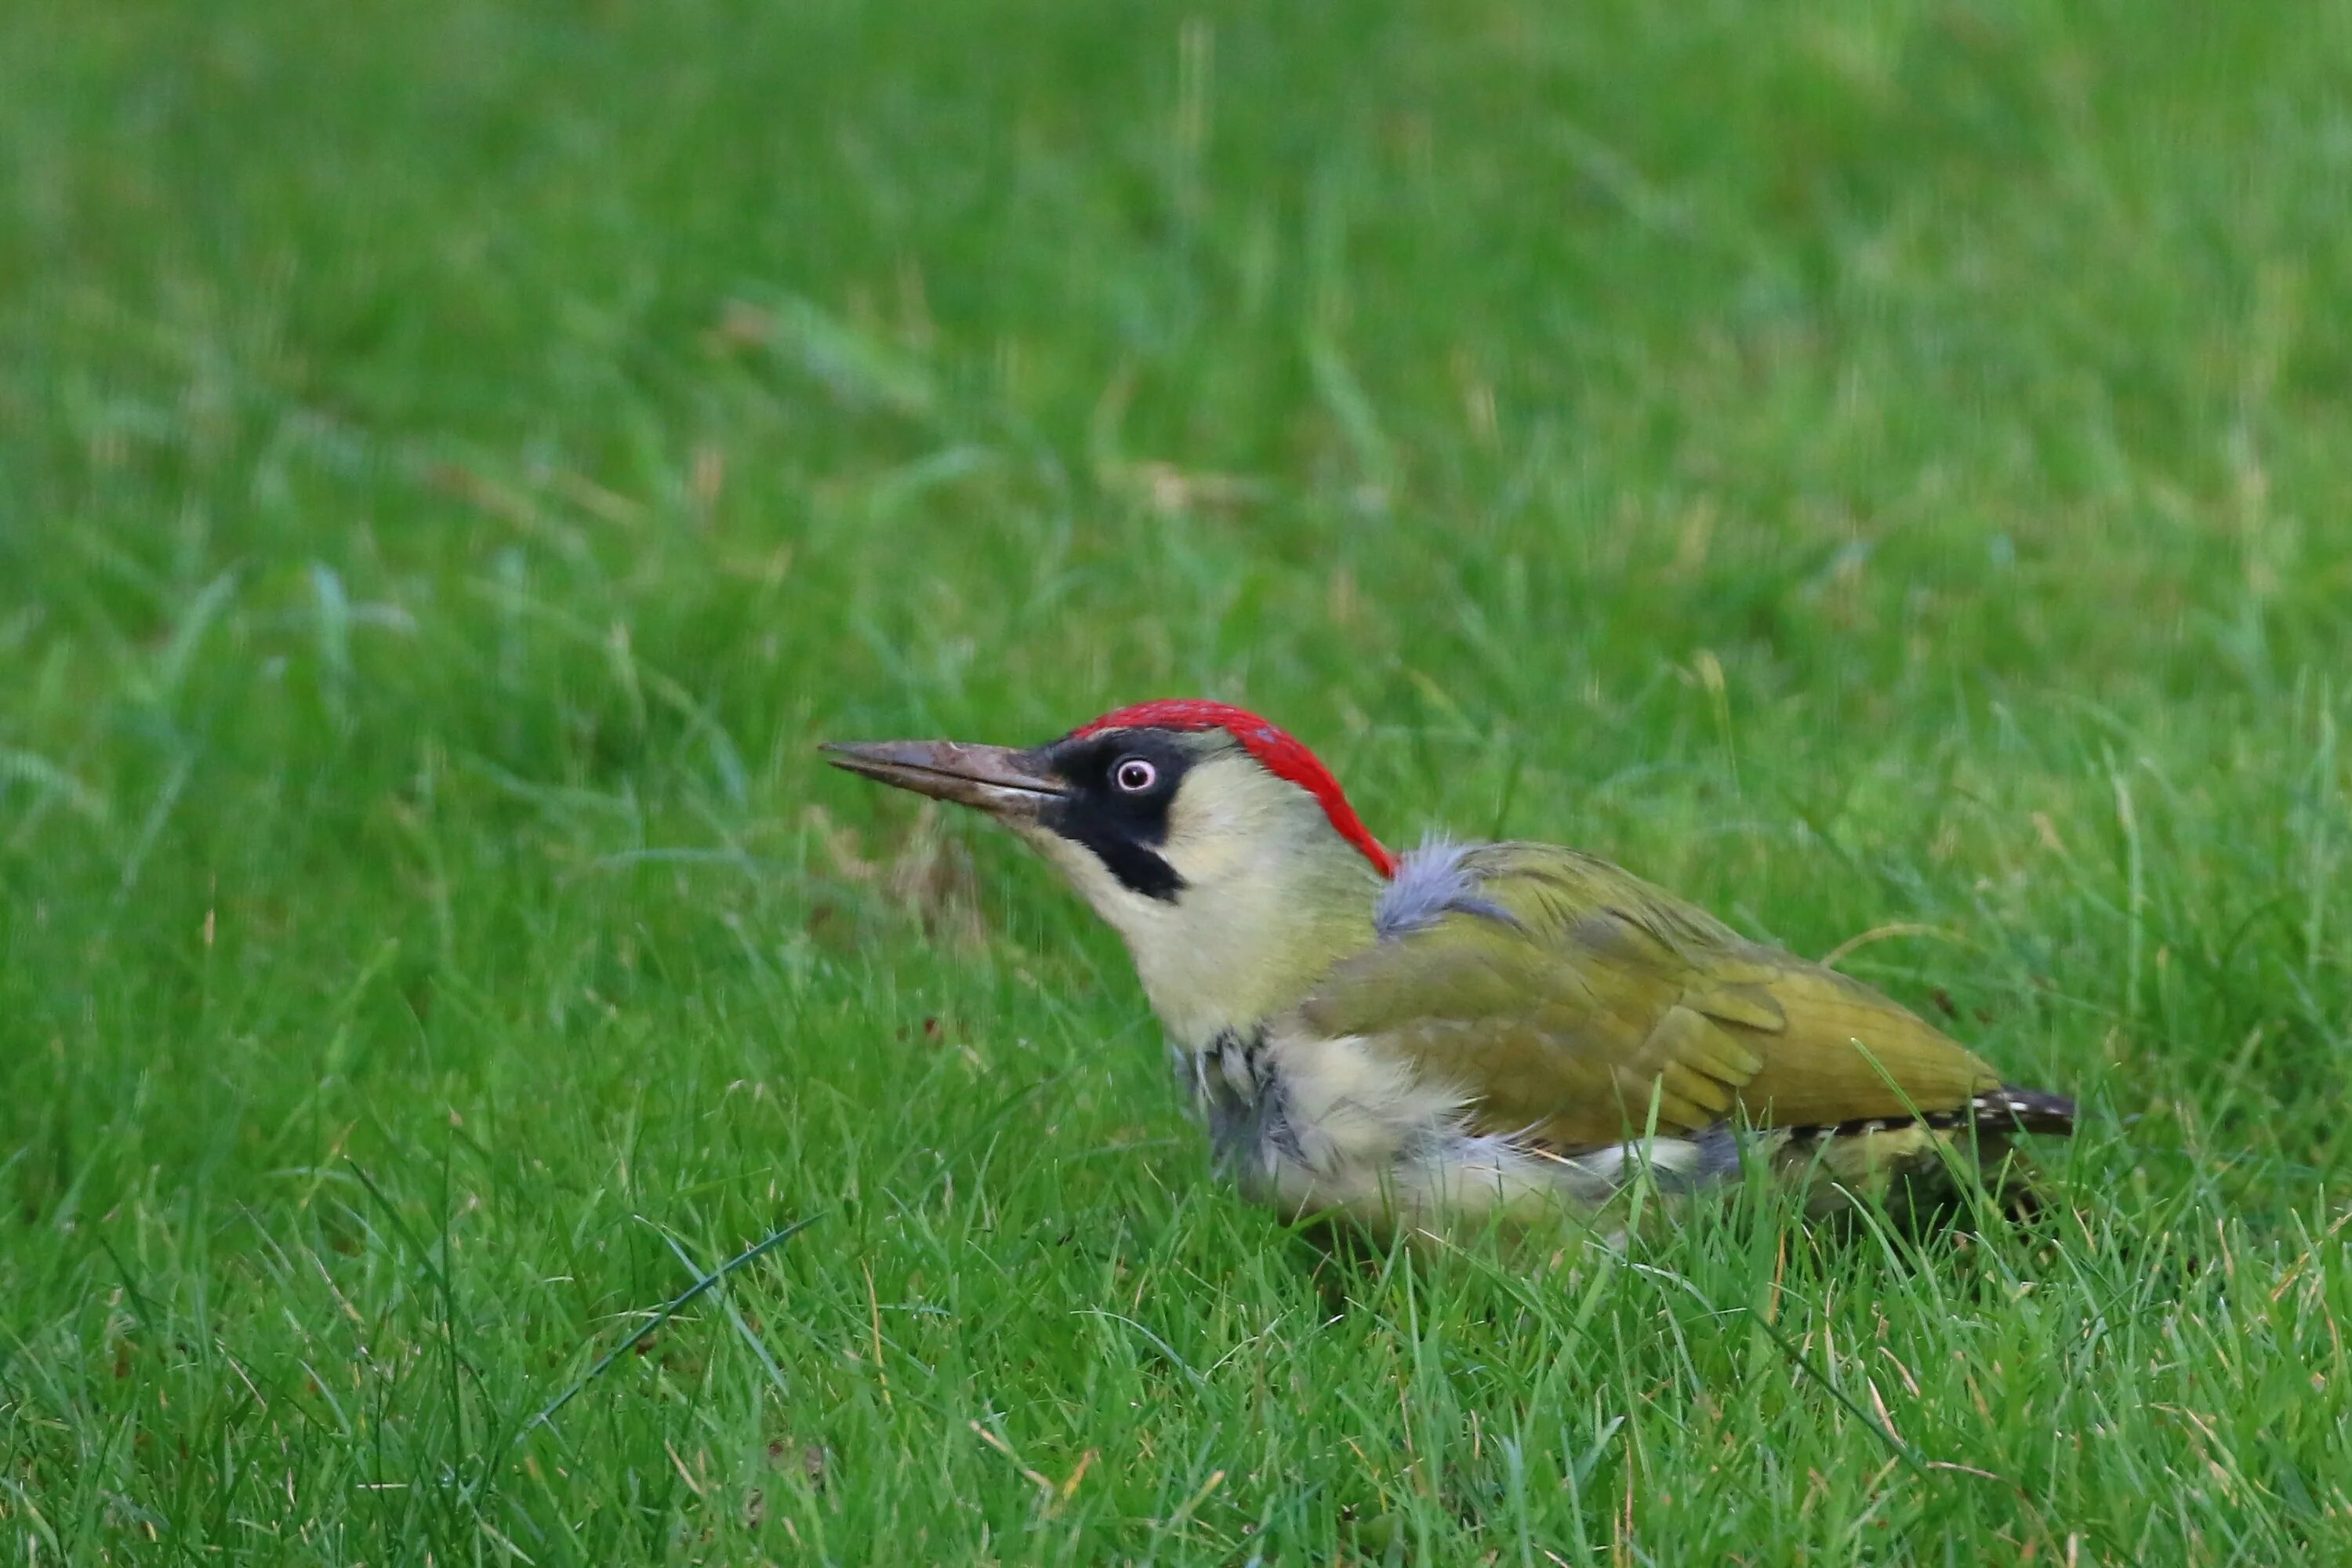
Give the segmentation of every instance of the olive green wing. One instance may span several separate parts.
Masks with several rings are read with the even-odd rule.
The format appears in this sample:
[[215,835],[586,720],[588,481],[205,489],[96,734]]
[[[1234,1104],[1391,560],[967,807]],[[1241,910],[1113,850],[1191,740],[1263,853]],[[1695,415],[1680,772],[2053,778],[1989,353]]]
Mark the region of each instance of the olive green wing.
[[1496,845],[1462,853],[1459,896],[1338,965],[1300,1006],[1303,1025],[1319,1034],[1355,1036],[1462,1089],[1478,1130],[1528,1132],[1563,1150],[1604,1145],[1649,1122],[1654,1098],[1660,1131],[1688,1132],[1739,1114],[1757,1126],[1808,1126],[1957,1109],[2000,1082],[1988,1064],[1893,1001],[1838,973],[1741,938],[1703,912],[1593,858],[1545,846]]

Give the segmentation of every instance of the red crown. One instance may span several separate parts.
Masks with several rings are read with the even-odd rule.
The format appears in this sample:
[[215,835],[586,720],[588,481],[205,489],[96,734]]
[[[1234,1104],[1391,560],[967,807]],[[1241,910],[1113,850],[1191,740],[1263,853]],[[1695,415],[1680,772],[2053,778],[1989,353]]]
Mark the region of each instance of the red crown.
[[1204,700],[1158,700],[1106,713],[1072,732],[1076,737],[1116,729],[1153,728],[1181,731],[1223,730],[1269,773],[1304,789],[1318,801],[1335,830],[1367,858],[1384,878],[1395,874],[1397,858],[1370,834],[1347,799],[1336,777],[1305,744],[1267,721],[1238,707]]

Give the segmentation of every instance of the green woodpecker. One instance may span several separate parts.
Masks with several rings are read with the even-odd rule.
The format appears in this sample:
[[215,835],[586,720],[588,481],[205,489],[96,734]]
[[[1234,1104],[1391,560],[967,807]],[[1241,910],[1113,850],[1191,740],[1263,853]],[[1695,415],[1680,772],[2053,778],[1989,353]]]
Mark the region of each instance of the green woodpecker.
[[1886,997],[1843,974],[1742,937],[1699,910],[1589,854],[1543,844],[1433,842],[1400,858],[1369,833],[1330,773],[1301,742],[1254,714],[1208,700],[1163,700],[1116,710],[1034,750],[925,741],[829,745],[835,764],[892,785],[980,809],[1044,852],[1125,940],[1218,1156],[1248,1193],[1293,1215],[1343,1212],[1379,1230],[1558,1209],[1591,1214],[1641,1173],[1678,1188],[1735,1174],[1743,1154],[1806,1179],[1817,1211],[1864,1190],[1913,1203],[1927,1189],[1946,1199],[1956,1161],[1988,1160],[1989,1184],[2022,1204],[2024,1186],[2006,1176],[2009,1138],[2019,1131],[2070,1132],[2075,1110],[2063,1097],[2010,1087],[1987,1062]]

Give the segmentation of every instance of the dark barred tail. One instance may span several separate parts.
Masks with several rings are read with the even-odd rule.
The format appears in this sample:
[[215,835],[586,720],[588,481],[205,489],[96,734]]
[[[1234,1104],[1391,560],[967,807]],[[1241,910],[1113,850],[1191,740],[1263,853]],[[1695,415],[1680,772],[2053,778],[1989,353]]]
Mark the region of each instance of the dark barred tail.
[[2074,1101],[2055,1093],[2006,1086],[1977,1094],[1960,1109],[1786,1128],[1788,1141],[1798,1145],[1816,1145],[1832,1141],[1865,1138],[1877,1134],[1916,1132],[1922,1129],[1941,1132],[1974,1126],[1981,1134],[2002,1136],[2021,1132],[2069,1136],[2074,1130],[2078,1112]]
[[2020,1134],[2071,1135],[2077,1119],[2074,1103],[2060,1095],[2006,1086],[1976,1095],[1965,1108],[1907,1118],[1876,1119],[1790,1131],[1780,1158],[1787,1168],[1801,1169],[1811,1183],[1811,1207],[1817,1213],[1834,1213],[1856,1196],[1868,1196],[1913,1224],[1952,1218],[1967,1206],[1968,1167],[1995,1205],[2014,1218],[2027,1219],[2042,1208],[2032,1165],[2010,1144]]
[[2074,1100],[2050,1092],[2004,1086],[1999,1089],[1976,1095],[1968,1109],[1979,1125],[1986,1129],[2066,1136],[2074,1132],[2078,1113]]

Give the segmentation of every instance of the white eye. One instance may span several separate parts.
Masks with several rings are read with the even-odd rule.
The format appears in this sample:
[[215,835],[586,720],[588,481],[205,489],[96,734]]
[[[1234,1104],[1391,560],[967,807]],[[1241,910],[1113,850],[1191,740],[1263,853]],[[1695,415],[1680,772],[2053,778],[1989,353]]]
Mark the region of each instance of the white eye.
[[1140,757],[1128,757],[1120,761],[1113,770],[1113,779],[1118,788],[1125,793],[1140,794],[1148,791],[1157,783],[1158,772],[1151,763]]

